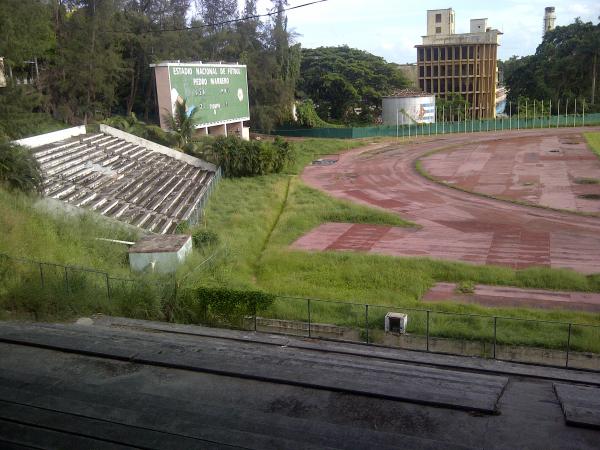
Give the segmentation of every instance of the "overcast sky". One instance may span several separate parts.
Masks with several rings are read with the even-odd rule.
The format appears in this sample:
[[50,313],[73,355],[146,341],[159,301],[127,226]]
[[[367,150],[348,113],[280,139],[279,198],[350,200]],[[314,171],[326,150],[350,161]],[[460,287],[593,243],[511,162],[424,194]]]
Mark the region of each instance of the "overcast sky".
[[[400,63],[415,62],[416,58],[415,44],[421,43],[421,37],[426,31],[426,10],[452,7],[455,12],[457,33],[468,32],[470,18],[488,18],[488,25],[503,32],[499,54],[500,59],[506,59],[511,56],[532,54],[541,40],[545,6],[556,6],[557,25],[568,25],[577,17],[597,24],[600,8],[598,0],[531,0],[473,1],[455,0],[451,2],[383,0],[328,0],[328,1],[288,12],[288,25],[299,34],[297,39],[303,47],[334,46],[347,44],[351,47],[362,49],[383,57],[388,61]],[[258,13],[265,13],[271,4],[270,0],[259,0]],[[290,6],[306,3],[311,0],[289,0]]]

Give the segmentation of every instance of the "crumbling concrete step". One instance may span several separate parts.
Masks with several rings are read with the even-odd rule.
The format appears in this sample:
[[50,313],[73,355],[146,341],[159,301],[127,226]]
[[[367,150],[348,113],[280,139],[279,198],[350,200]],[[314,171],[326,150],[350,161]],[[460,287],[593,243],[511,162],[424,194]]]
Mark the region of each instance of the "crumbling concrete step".
[[595,387],[572,385],[554,383],[553,386],[558,399],[561,405],[566,422],[569,425],[600,429],[600,388]]

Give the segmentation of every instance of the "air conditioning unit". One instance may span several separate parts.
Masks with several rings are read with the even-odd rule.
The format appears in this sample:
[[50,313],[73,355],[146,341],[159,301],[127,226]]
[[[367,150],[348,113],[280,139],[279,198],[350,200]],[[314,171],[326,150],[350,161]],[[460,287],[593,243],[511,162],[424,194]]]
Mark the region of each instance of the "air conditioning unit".
[[406,333],[408,318],[407,314],[402,313],[398,313],[388,312],[385,317],[385,331],[387,332],[403,334]]

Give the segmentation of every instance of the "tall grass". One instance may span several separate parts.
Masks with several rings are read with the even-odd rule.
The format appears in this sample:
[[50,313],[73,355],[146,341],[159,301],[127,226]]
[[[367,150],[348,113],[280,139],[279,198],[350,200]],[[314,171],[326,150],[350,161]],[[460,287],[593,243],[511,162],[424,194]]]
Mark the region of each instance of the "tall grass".
[[600,158],[600,132],[587,132],[589,133],[584,133],[584,135],[590,147],[595,154]]

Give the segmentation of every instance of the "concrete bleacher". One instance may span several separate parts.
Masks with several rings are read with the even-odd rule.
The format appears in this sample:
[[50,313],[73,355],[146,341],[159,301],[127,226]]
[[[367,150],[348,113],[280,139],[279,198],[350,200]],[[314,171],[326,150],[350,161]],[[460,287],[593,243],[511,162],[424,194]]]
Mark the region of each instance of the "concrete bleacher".
[[61,140],[39,139],[37,147],[35,139],[25,142],[32,150],[42,169],[44,177],[44,194],[48,197],[62,201],[74,206],[85,208],[155,233],[165,234],[174,232],[179,223],[195,218],[218,176],[217,168],[211,164],[112,128],[103,126],[100,132],[69,135],[56,135]]

